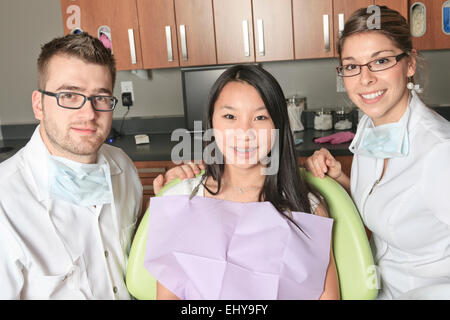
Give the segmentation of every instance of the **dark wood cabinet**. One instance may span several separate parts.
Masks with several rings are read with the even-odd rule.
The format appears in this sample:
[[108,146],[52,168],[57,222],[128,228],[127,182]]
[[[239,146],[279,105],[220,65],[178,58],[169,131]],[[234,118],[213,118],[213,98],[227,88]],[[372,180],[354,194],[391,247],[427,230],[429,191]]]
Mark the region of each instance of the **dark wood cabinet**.
[[327,58],[334,57],[335,38],[333,35],[333,0],[317,0],[313,1],[307,0],[293,0],[293,14],[294,32],[295,54],[295,59]]
[[175,13],[177,25],[178,41],[178,46],[180,61],[180,66],[188,66],[211,65],[217,64],[215,43],[214,22],[213,15],[212,0],[175,0]]
[[253,27],[252,4],[252,0],[213,0],[214,10],[214,16],[216,40],[217,56],[218,64],[245,63],[255,61]]
[[[408,19],[414,32],[413,42],[416,49],[421,50],[450,49],[450,26],[443,27],[445,18],[443,5],[450,11],[450,2],[445,0],[273,0],[72,0],[61,0],[62,15],[65,34],[70,33],[75,26],[97,37],[105,27],[108,31],[118,70],[146,69],[194,66],[323,58],[337,57],[337,41],[346,21],[355,10],[373,5],[385,5],[400,12]],[[420,5],[424,6],[423,15],[424,19],[418,18],[420,12],[413,9]],[[416,34],[421,29],[422,24],[423,34]],[[450,24],[449,16],[445,23]]]
[[141,37],[142,52],[143,58],[143,69],[149,69],[158,68],[179,67],[179,62],[177,36],[174,5],[173,1],[161,0],[137,0],[137,8],[139,23],[139,29]]
[[253,0],[253,22],[255,38],[255,60],[258,62],[284,60],[294,60],[293,22],[292,15],[292,4],[291,0]]
[[116,60],[118,70],[130,70],[143,68],[136,0],[61,0],[61,6],[63,19],[64,33],[67,34],[71,32],[74,27],[79,28],[95,37],[99,37],[99,33],[103,31],[112,43],[112,50]]

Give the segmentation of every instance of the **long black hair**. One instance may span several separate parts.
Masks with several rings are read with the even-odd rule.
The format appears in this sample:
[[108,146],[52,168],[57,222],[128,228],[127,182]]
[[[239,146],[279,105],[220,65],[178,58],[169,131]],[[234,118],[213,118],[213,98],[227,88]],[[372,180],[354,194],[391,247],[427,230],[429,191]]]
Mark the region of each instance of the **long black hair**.
[[[269,201],[283,215],[292,221],[290,217],[283,213],[287,211],[297,211],[311,213],[311,208],[307,193],[311,192],[308,186],[301,178],[296,159],[293,139],[289,123],[286,101],[282,90],[276,79],[268,72],[258,65],[235,65],[222,73],[211,88],[204,120],[205,130],[213,129],[212,121],[215,104],[223,88],[230,82],[242,82],[253,86],[258,92],[275,126],[279,133],[278,142],[279,157],[271,157],[272,161],[279,161],[276,174],[266,175],[264,184],[259,194],[259,201]],[[225,167],[224,163],[213,163],[207,162],[205,175],[202,180],[204,186],[211,194],[216,195],[221,191],[221,181]],[[205,185],[206,177],[212,177],[218,184],[217,191],[213,192]],[[213,138],[212,142],[204,142],[204,147],[215,142]]]

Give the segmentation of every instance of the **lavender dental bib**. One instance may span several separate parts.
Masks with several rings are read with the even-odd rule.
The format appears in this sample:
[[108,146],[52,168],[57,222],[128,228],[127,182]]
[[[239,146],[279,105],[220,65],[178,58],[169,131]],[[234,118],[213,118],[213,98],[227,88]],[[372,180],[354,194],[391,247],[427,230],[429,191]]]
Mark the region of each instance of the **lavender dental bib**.
[[181,299],[256,299],[318,299],[323,292],[326,273],[329,262],[331,235],[333,220],[315,215],[298,212],[292,212],[294,218],[303,231],[281,216],[270,202],[261,202],[241,203],[201,197],[195,197],[190,201],[188,195],[177,195],[152,198],[150,207],[147,245],[144,265],[152,276]]

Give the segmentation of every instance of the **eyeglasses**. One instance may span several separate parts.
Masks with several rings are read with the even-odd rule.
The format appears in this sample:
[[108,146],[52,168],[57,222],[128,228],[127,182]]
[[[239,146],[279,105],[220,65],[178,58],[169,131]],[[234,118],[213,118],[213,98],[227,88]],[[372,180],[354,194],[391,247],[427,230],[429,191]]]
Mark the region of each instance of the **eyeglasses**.
[[58,106],[68,109],[79,109],[83,107],[87,100],[91,101],[91,103],[95,111],[106,112],[113,111],[118,101],[118,99],[113,96],[96,95],[89,97],[79,93],[69,92],[61,92],[55,93],[41,90],[37,90],[46,95],[56,97]]
[[408,54],[404,52],[396,56],[390,56],[376,59],[365,64],[350,64],[344,65],[337,67],[337,72],[339,76],[344,77],[350,77],[355,76],[360,74],[363,66],[367,66],[371,72],[377,72],[385,70],[393,67],[404,57],[408,56]]

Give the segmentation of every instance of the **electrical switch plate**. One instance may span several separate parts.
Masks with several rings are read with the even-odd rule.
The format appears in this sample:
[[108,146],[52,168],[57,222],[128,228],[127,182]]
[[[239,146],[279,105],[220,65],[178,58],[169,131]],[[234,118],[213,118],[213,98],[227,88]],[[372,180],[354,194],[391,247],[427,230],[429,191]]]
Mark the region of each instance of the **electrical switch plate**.
[[133,89],[133,85],[132,81],[122,81],[121,84],[121,93],[130,92],[131,92],[133,102],[134,101],[135,101]]

